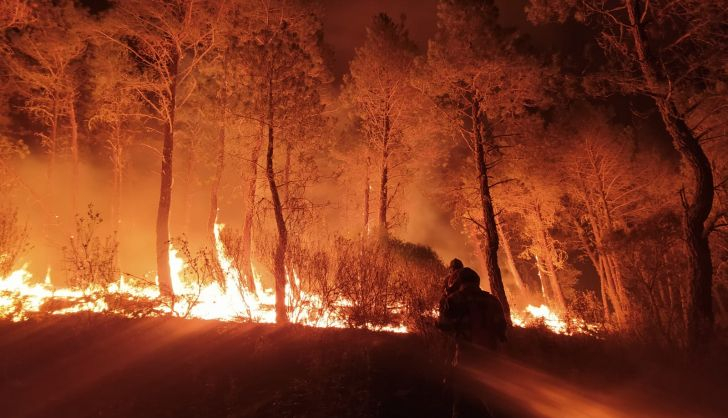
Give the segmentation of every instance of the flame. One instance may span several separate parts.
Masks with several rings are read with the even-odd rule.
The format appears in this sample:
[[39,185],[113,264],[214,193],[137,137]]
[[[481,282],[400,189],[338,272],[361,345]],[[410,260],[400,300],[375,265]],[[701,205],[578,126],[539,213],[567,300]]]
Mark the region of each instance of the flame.
[[530,305],[526,306],[522,312],[512,312],[511,316],[513,324],[520,327],[530,327],[542,325],[557,334],[572,335],[578,333],[592,333],[596,331],[598,327],[593,324],[589,324],[582,320],[577,318],[570,318],[567,320],[560,317],[557,313],[553,311],[546,305],[543,304],[539,306]]
[[[26,265],[0,280],[0,318],[8,318],[16,322],[28,319],[30,315],[44,312],[57,315],[79,312],[104,312],[110,310],[103,295],[120,295],[151,301],[160,301],[155,312],[189,318],[229,321],[243,320],[261,323],[276,323],[275,296],[273,290],[262,285],[261,276],[251,264],[255,289],[250,289],[244,285],[243,276],[228,255],[220,238],[221,224],[215,224],[214,230],[217,261],[223,274],[223,283],[199,284],[184,279],[187,263],[171,245],[169,250],[170,268],[175,303],[164,303],[157,286],[136,284],[128,280],[124,275],[104,289],[97,286],[84,289],[58,288],[52,285],[50,268],[43,283],[32,283],[32,276]],[[346,321],[331,310],[324,309],[324,304],[319,296],[302,289],[302,281],[295,269],[286,273],[285,298],[291,322],[314,327],[348,327]],[[392,332],[409,332],[404,325],[391,325],[375,329]],[[343,299],[334,302],[334,307],[344,307],[353,305],[351,301]],[[65,307],[45,307],[58,301],[64,302]]]
[[[43,283],[33,283],[31,274],[25,265],[5,278],[0,278],[0,318],[8,318],[14,321],[21,321],[36,313],[44,312],[58,315],[79,312],[104,312],[110,309],[103,295],[113,295],[131,297],[158,304],[154,313],[209,320],[236,321],[248,321],[260,323],[276,323],[275,294],[272,289],[263,287],[260,274],[252,266],[254,289],[248,289],[243,276],[227,253],[220,236],[223,225],[215,223],[214,230],[217,259],[222,275],[221,283],[199,284],[185,279],[186,261],[181,257],[176,249],[170,246],[169,253],[172,288],[175,295],[174,303],[164,303],[157,286],[136,283],[123,275],[105,289],[97,286],[84,289],[58,288],[52,284],[50,267],[47,272]],[[326,309],[322,298],[304,289],[296,268],[286,271],[285,299],[291,322],[314,327],[348,327],[346,320],[337,314],[338,308],[353,306],[352,300],[342,299],[333,302],[333,309]],[[528,305],[522,311],[514,310],[512,314],[513,325],[521,327],[544,326],[558,334],[582,333],[595,331],[597,327],[577,319],[563,319],[546,305]],[[408,332],[407,328],[399,323],[377,328],[369,324],[369,328],[392,332]]]

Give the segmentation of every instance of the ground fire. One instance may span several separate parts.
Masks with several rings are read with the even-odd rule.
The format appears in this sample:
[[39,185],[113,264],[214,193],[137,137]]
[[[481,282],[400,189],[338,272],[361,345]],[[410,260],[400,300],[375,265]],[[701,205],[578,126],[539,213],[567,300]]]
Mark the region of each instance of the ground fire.
[[728,55],[728,9],[721,0],[0,0],[0,415],[14,417],[282,417],[546,417],[725,416],[728,404],[721,390],[728,371]]

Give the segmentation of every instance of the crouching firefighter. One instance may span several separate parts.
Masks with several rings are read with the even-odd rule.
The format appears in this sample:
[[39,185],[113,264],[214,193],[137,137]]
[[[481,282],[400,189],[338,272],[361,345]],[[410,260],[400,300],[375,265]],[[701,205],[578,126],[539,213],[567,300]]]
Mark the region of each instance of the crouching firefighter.
[[463,367],[469,363],[476,363],[478,356],[487,355],[489,350],[496,350],[506,339],[507,323],[500,303],[497,298],[480,288],[480,278],[476,272],[469,268],[462,268],[458,273],[459,288],[445,297],[440,309],[438,327],[452,336],[455,344],[449,372],[446,381],[448,389],[452,391],[453,401],[452,417],[488,417],[494,415],[479,398],[476,383],[471,380]]

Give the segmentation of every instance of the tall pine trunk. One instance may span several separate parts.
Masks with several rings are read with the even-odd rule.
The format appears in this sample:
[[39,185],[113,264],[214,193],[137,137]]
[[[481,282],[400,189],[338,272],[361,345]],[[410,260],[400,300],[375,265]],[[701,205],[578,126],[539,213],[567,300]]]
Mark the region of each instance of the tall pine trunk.
[[210,192],[210,205],[207,224],[206,226],[208,239],[212,248],[213,260],[212,272],[215,279],[220,283],[224,283],[223,270],[219,260],[219,255],[215,233],[215,228],[219,207],[219,195],[220,187],[224,170],[225,152],[226,107],[223,98],[219,127],[215,165],[215,173],[213,177]]
[[71,142],[72,170],[72,182],[71,186],[72,190],[71,197],[72,201],[71,203],[72,213],[76,214],[77,210],[79,187],[79,169],[80,161],[79,154],[78,131],[78,126],[75,102],[75,95],[71,94],[68,111],[69,121],[71,132]]
[[506,256],[509,268],[515,285],[517,290],[521,295],[525,295],[526,289],[521,276],[518,270],[511,248],[508,238],[508,236],[501,224],[501,221],[496,224],[500,242],[502,243],[504,252]]
[[224,273],[219,261],[220,255],[217,246],[217,242],[215,234],[215,225],[217,221],[219,208],[219,195],[222,178],[224,172],[225,156],[226,123],[227,121],[227,64],[226,55],[223,55],[223,78],[221,87],[218,93],[219,114],[219,118],[217,149],[217,153],[215,163],[215,173],[213,177],[210,192],[210,205],[206,232],[211,246],[213,257],[213,261],[212,272],[215,280],[220,283],[224,283]]
[[491,290],[501,304],[507,323],[511,324],[509,303],[506,296],[498,261],[498,254],[499,243],[494,211],[490,191],[488,172],[485,153],[484,142],[493,140],[493,134],[486,114],[480,109],[478,101],[474,101],[472,107],[472,116],[475,147],[475,162],[478,173],[480,198],[483,216],[483,230],[484,238],[481,247],[485,261]]
[[46,175],[45,208],[46,224],[44,229],[45,233],[44,235],[46,246],[46,254],[47,260],[46,271],[50,271],[54,263],[54,258],[55,248],[52,243],[52,239],[55,234],[55,229],[57,225],[56,213],[55,184],[56,158],[58,150],[57,137],[59,114],[59,110],[58,103],[54,101],[50,123],[50,130],[46,146],[49,157]]
[[160,193],[156,223],[156,252],[158,281],[161,296],[174,296],[171,275],[169,253],[170,242],[169,221],[171,206],[173,175],[174,127],[175,120],[177,77],[179,60],[176,51],[172,51],[172,56],[169,66],[170,81],[167,108],[167,119],[165,123],[160,178]]
[[268,142],[266,160],[266,174],[269,185],[278,235],[278,242],[273,257],[276,300],[276,322],[280,324],[288,322],[285,291],[286,285],[286,275],[285,266],[287,246],[287,230],[283,214],[283,210],[275,178],[274,164],[274,129],[273,124],[274,120],[272,79],[268,80],[268,111],[267,124]]
[[548,282],[550,290],[550,295],[557,308],[562,312],[566,312],[566,304],[556,271],[554,260],[555,249],[548,231],[543,219],[540,207],[536,206],[535,210],[539,239],[542,250],[542,255],[545,271],[548,277]]
[[640,17],[642,11],[638,0],[624,0],[631,25],[630,31],[641,72],[647,88],[655,102],[667,131],[671,136],[674,148],[678,151],[684,164],[690,171],[688,178],[692,183],[689,192],[683,194],[684,215],[683,220],[683,231],[686,243],[691,280],[689,288],[689,299],[687,319],[688,343],[691,349],[703,344],[713,337],[714,319],[712,293],[713,269],[707,231],[705,229],[705,222],[711,212],[714,198],[714,180],[710,163],[697,138],[678,110],[660,67],[649,56],[648,41]]
[[367,154],[366,159],[364,192],[363,223],[363,236],[368,237],[370,232],[370,216],[371,208],[370,210],[371,192],[371,149],[367,145]]
[[[112,176],[113,176],[112,183],[111,221],[117,238],[121,243],[122,237],[121,223],[122,219],[121,211],[122,205],[123,176],[124,150],[122,140],[121,123],[118,122],[113,125],[111,142]],[[122,266],[120,254],[117,254],[117,263]]]
[[121,127],[119,123],[115,123],[112,130],[111,146],[112,172],[112,192],[111,219],[113,227],[118,231],[120,226],[121,220],[122,193],[123,181],[123,148],[121,136]]
[[389,169],[389,152],[390,132],[391,128],[390,123],[390,119],[388,115],[386,115],[384,121],[384,131],[382,141],[382,159],[381,166],[380,189],[379,222],[379,232],[380,238],[386,238],[388,235],[388,224],[387,213],[389,202],[388,191]]
[[241,266],[245,284],[251,292],[255,292],[255,284],[252,269],[252,234],[253,220],[255,212],[256,194],[258,174],[258,162],[263,142],[263,132],[261,124],[261,129],[257,137],[256,142],[251,152],[249,164],[249,177],[245,199],[246,204],[243,216],[243,222],[241,250]]

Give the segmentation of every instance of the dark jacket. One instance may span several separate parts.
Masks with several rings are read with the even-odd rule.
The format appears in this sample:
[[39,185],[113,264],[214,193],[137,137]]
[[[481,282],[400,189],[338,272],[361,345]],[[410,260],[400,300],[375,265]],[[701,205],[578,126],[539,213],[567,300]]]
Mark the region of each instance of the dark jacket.
[[496,348],[499,342],[505,341],[506,321],[500,302],[491,294],[482,290],[474,283],[466,283],[461,285],[460,289],[448,296],[441,308],[440,319],[440,328],[454,332],[456,336],[474,344],[490,348]]

